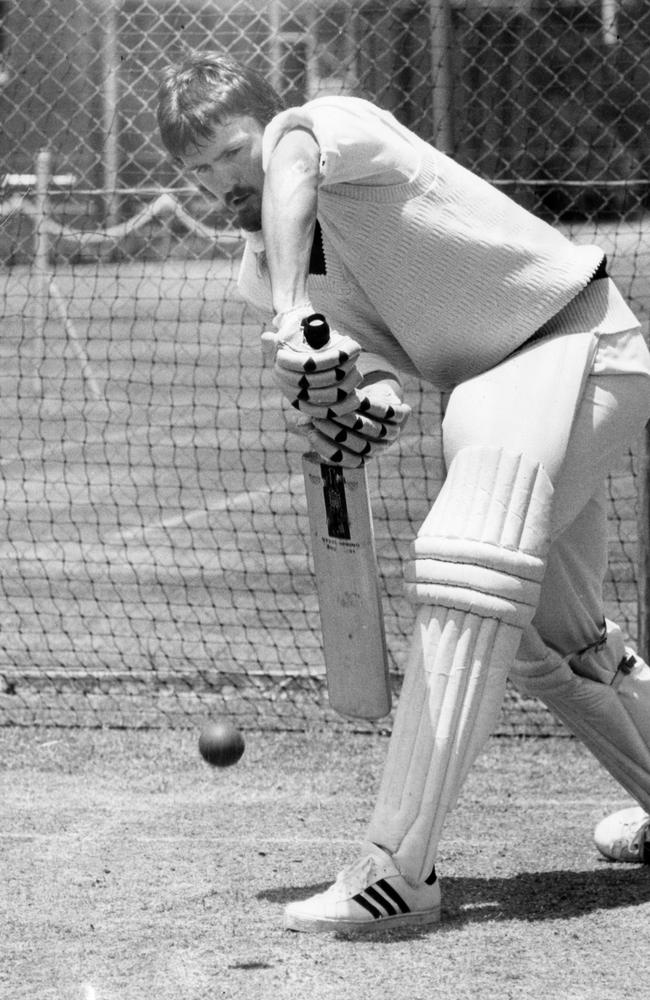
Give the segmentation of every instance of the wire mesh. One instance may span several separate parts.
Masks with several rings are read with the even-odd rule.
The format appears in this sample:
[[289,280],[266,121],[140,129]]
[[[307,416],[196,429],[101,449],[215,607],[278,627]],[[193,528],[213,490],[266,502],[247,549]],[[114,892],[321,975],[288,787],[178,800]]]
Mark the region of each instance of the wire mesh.
[[[3,359],[0,450],[5,504],[0,581],[0,722],[21,724],[43,721],[83,725],[186,725],[198,715],[225,709],[249,726],[293,726],[327,718],[318,615],[299,466],[300,445],[285,430],[274,388],[259,362],[259,325],[237,298],[235,284],[241,241],[212,202],[174,166],[162,149],[155,124],[155,95],[161,70],[193,48],[222,48],[261,71],[291,105],[328,92],[364,96],[393,111],[402,122],[580,241],[601,244],[624,293],[647,325],[650,228],[647,221],[650,81],[650,5],[646,0],[317,3],[230,0],[25,0],[20,4],[0,3],[0,144]],[[413,379],[407,387],[415,412],[403,441],[370,472],[391,664],[397,688],[413,617],[401,591],[402,560],[441,483],[440,397]],[[611,562],[606,591],[608,611],[634,640],[639,630],[636,513],[640,458],[631,454],[610,481]],[[511,695],[502,724],[506,731],[555,731],[549,716]]]

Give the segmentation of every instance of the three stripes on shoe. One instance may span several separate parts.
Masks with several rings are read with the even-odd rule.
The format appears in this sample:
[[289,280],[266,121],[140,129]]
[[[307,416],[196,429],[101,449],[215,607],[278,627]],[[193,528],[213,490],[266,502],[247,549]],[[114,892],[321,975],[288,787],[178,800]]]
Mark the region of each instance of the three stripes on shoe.
[[[371,885],[361,892],[352,897],[354,901],[367,910],[374,919],[380,919],[390,916],[395,916],[399,913],[406,914],[412,911],[399,892],[384,879],[380,879],[375,883]],[[433,885],[436,880],[435,868],[426,880],[426,885]]]

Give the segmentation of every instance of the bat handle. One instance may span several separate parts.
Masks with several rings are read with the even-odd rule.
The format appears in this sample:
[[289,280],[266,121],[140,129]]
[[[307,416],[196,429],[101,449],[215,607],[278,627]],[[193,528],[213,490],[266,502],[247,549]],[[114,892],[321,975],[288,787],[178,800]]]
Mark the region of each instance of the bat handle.
[[324,315],[320,313],[314,313],[304,318],[301,322],[301,326],[304,338],[309,347],[314,350],[318,350],[325,346],[328,342],[330,337],[330,330],[329,325]]

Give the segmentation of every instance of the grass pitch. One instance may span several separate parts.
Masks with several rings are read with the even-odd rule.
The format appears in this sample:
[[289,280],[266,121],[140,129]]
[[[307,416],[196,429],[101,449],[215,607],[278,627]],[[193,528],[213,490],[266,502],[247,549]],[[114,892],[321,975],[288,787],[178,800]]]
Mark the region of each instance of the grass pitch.
[[608,811],[627,804],[617,787],[573,739],[493,739],[471,775],[446,829],[439,860],[443,891],[443,921],[438,929],[387,933],[361,940],[296,934],[282,930],[283,904],[324,887],[355,853],[370,811],[386,746],[385,737],[315,731],[280,735],[247,733],[247,751],[238,766],[221,772],[210,768],[198,756],[197,732],[0,729],[3,770],[0,776],[4,962],[0,966],[0,994],[8,1000],[304,1000],[365,1000],[380,995],[402,1000],[619,1000],[636,993],[648,970],[644,930],[650,917],[650,871],[641,866],[610,865],[598,857],[591,839],[593,824]]

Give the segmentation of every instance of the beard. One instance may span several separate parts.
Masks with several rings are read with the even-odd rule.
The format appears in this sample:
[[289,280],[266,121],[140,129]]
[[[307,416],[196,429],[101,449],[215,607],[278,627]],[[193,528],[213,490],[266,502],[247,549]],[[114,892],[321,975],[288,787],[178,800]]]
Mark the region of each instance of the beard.
[[260,193],[255,188],[235,188],[229,200],[229,206],[234,215],[234,220],[239,228],[253,232],[261,230],[262,226],[261,199]]

